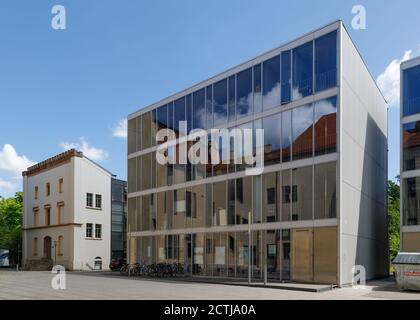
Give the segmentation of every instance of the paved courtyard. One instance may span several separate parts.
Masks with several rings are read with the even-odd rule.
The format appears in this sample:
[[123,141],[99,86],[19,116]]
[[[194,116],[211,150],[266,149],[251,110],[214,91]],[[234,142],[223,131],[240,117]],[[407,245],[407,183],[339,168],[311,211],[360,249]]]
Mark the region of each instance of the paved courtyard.
[[0,299],[140,299],[191,300],[195,299],[214,300],[237,300],[260,299],[265,300],[276,299],[349,299],[353,300],[360,299],[413,299],[420,300],[420,293],[406,292],[400,292],[396,287],[392,279],[372,282],[368,283],[365,289],[342,288],[319,293],[303,292],[277,289],[261,288],[252,288],[241,286],[214,284],[169,280],[160,280],[122,277],[117,273],[92,273],[70,272],[66,273],[66,290],[52,290],[51,281],[54,275],[49,272],[19,272],[8,270],[0,269]]

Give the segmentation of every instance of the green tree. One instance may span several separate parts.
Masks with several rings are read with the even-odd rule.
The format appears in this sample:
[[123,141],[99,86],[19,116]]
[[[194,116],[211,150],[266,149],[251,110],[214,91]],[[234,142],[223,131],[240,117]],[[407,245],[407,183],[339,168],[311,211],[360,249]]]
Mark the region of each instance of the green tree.
[[9,249],[11,261],[17,263],[22,241],[22,226],[23,204],[23,196],[22,192],[16,192],[15,197],[9,198],[0,198],[0,248]]
[[[394,259],[400,248],[400,186],[396,183],[392,181],[388,181],[388,231],[389,241],[390,255],[391,261]],[[399,182],[399,177],[397,177]]]

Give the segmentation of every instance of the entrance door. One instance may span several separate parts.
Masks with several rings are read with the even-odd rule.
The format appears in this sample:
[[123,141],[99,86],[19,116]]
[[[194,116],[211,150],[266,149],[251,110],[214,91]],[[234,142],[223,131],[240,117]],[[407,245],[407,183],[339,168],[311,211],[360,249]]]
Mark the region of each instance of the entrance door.
[[313,255],[312,250],[313,246],[312,244],[313,238],[312,233],[312,229],[297,229],[293,230],[292,237],[292,277],[293,281],[302,282],[313,282]]
[[44,238],[44,258],[50,260],[51,258],[51,249],[52,245],[51,237],[48,236]]

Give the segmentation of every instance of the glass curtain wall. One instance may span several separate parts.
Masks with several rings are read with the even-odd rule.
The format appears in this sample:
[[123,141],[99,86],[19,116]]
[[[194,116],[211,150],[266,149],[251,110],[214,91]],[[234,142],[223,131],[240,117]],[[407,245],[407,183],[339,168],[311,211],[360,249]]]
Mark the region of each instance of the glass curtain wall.
[[403,137],[402,135],[403,143],[403,171],[415,170],[420,169],[420,121],[416,122],[408,123],[403,125]]
[[407,116],[415,114],[420,113],[420,66],[416,66],[416,67],[408,69],[403,71],[403,112],[404,116]]

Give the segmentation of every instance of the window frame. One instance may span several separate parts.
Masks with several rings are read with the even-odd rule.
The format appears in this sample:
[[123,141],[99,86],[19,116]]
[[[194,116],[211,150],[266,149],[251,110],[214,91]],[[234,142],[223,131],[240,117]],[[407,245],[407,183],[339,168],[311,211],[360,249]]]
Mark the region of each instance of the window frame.
[[[100,194],[95,194],[95,209],[102,209],[102,195]],[[99,201],[99,205],[98,207],[98,203]]]
[[59,178],[58,185],[58,193],[61,194],[63,193],[63,184],[64,180],[63,178]]
[[93,224],[91,223],[86,223],[86,231],[85,235],[87,239],[92,239],[93,237]]
[[102,239],[102,224],[95,224],[95,239]]
[[89,208],[93,208],[93,193],[88,193],[90,192],[86,193],[86,207]]

